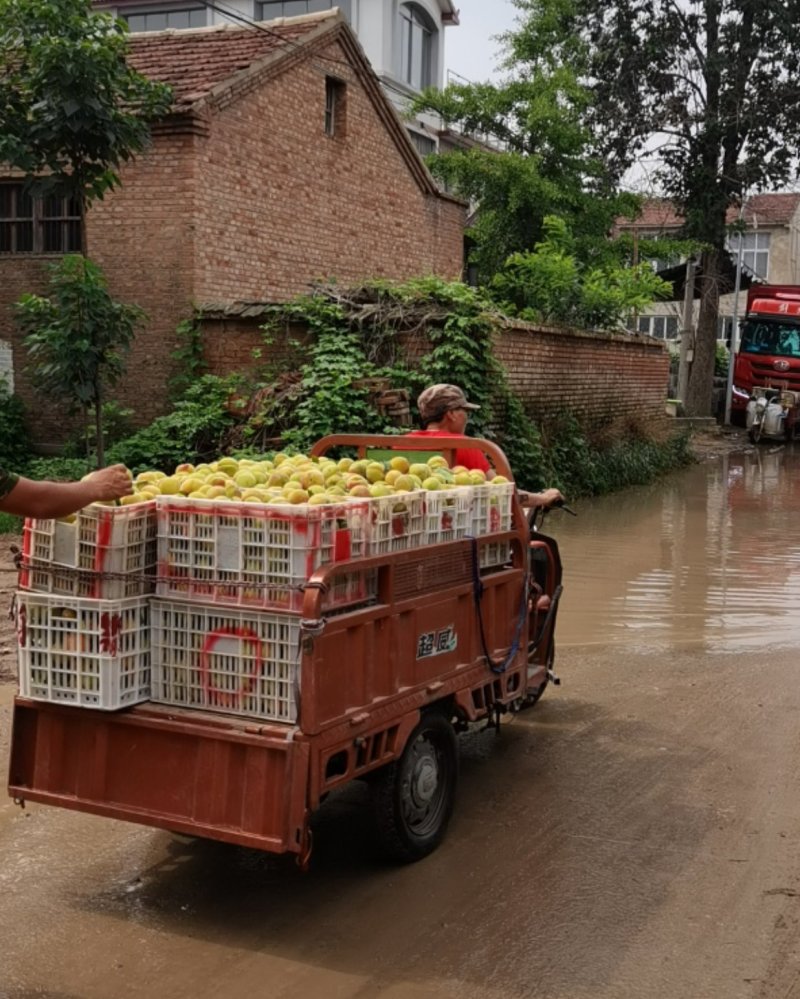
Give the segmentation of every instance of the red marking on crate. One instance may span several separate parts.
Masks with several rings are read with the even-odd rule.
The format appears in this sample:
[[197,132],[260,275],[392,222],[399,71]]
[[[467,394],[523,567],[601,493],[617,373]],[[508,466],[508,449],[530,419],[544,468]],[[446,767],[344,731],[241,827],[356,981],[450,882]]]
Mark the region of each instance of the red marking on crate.
[[[206,636],[200,655],[199,668],[202,676],[203,688],[210,701],[214,701],[228,707],[238,706],[245,694],[250,693],[263,669],[264,662],[263,643],[256,633],[247,628],[223,627],[213,631]],[[221,690],[213,685],[210,678],[210,655],[219,639],[225,637],[237,637],[250,644],[254,648],[255,658],[253,670],[237,691],[227,691]]]
[[94,563],[94,567],[95,571],[101,572],[104,566],[109,545],[111,540],[112,528],[112,519],[110,513],[106,512],[100,515],[98,522],[98,532]]
[[113,656],[117,656],[118,646],[118,641],[121,630],[122,623],[120,615],[116,613],[113,614],[105,611],[101,613],[100,623],[101,627],[101,636],[100,651]]
[[349,529],[340,529],[336,528],[334,535],[334,550],[333,555],[334,561],[342,561],[349,560],[352,556],[351,533]]
[[17,635],[18,643],[21,647],[25,647],[26,637],[26,608],[23,606],[18,609],[17,616]]
[[501,529],[501,516],[498,507],[492,506],[489,511],[489,533],[499,533]]

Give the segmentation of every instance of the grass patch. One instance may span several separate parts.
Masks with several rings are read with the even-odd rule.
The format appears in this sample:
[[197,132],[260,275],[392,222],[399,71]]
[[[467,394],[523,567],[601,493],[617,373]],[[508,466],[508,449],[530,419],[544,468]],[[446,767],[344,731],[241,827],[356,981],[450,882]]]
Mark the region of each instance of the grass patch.
[[648,436],[637,427],[631,426],[623,437],[603,433],[591,441],[573,417],[565,415],[552,427],[545,443],[544,454],[548,477],[547,484],[557,487],[569,498],[607,494],[630,486],[646,484],[671,471],[692,463],[695,459],[691,451],[690,436],[685,433],[660,438]]
[[13,534],[19,534],[22,532],[23,518],[8,513],[0,512],[0,535]]

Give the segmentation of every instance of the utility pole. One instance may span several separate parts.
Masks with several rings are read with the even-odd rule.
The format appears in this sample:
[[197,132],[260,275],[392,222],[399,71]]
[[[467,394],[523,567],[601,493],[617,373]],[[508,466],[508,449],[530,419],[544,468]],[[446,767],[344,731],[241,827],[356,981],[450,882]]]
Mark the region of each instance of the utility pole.
[[743,236],[740,228],[738,235],[738,242],[732,323],[727,379],[724,424],[731,425],[732,393],[735,355],[738,348],[738,311],[741,282]]
[[[743,234],[744,216],[747,199],[746,194],[741,201],[738,220],[739,224],[734,296],[732,323],[726,391],[724,425],[731,425],[732,393],[735,355],[738,347],[738,311],[741,282],[743,247]],[[755,216],[753,216],[754,227],[758,228]]]
[[678,381],[677,394],[682,406],[685,406],[689,377],[689,370],[693,359],[694,345],[694,295],[695,279],[697,263],[693,256],[687,260],[679,358]]

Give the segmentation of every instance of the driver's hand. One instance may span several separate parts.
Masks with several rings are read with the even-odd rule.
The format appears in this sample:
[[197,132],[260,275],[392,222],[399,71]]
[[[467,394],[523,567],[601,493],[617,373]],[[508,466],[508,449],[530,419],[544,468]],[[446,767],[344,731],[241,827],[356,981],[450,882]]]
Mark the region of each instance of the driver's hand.
[[551,488],[539,493],[534,493],[523,491],[518,492],[521,505],[526,508],[547,507],[564,502],[564,498],[559,489]]
[[551,488],[544,491],[540,494],[542,501],[539,505],[549,507],[560,503],[563,504],[565,499],[561,492],[556,488]]

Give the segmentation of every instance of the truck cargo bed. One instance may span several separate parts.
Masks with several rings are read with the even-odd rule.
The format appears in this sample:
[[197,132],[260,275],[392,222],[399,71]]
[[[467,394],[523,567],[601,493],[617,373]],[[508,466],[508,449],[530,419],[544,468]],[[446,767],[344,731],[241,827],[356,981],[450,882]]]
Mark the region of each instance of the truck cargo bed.
[[308,744],[296,740],[294,727],[260,723],[147,704],[112,716],[106,713],[16,698],[8,790],[16,798],[55,805],[276,852],[302,852],[308,770]]

